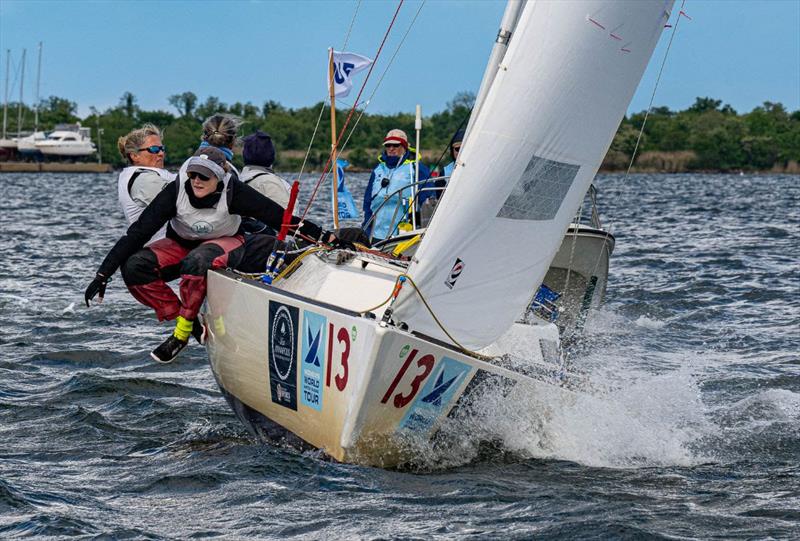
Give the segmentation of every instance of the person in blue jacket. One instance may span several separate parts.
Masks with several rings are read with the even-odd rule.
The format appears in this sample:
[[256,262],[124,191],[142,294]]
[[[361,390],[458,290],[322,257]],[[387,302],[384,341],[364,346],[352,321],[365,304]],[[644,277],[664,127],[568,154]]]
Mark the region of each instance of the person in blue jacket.
[[452,161],[441,168],[440,173],[440,177],[448,177],[443,184],[445,184],[454,171],[465,133],[463,129],[459,129],[453,136],[450,143],[449,148]]
[[[363,201],[364,221],[362,226],[366,234],[378,239],[386,239],[409,227],[401,224],[409,224],[411,220],[409,213],[409,201],[412,197],[411,185],[415,182],[416,162],[416,149],[410,148],[405,132],[399,129],[393,129],[388,132],[383,142],[384,150],[379,158],[379,163],[373,170],[366,188]],[[434,191],[419,191],[430,184],[426,181],[415,189],[420,192],[414,205],[418,209],[426,199],[435,195]],[[419,178],[424,181],[430,178],[430,172],[427,166],[419,163]]]

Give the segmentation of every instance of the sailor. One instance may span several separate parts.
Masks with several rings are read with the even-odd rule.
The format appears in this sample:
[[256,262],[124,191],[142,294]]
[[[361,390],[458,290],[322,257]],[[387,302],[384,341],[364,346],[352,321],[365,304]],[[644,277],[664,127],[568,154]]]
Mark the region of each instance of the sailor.
[[451,177],[457,162],[458,155],[464,138],[464,129],[459,129],[453,136],[449,145],[450,154],[452,161],[440,169],[440,177],[447,177],[442,185],[442,186],[446,185],[447,181]]
[[216,113],[205,120],[202,126],[203,132],[200,148],[204,148],[210,146],[214,147],[222,151],[226,158],[228,169],[235,178],[238,178],[239,172],[232,163],[234,155],[233,148],[241,122],[240,119],[232,115],[220,113]]
[[[144,209],[168,183],[175,179],[176,175],[164,169],[165,148],[162,142],[162,133],[156,126],[148,123],[119,138],[117,143],[119,152],[128,165],[120,173],[118,179],[118,196],[121,207],[129,226],[136,221]],[[162,228],[153,237],[150,242],[163,238],[166,233],[166,228]]]
[[[228,266],[231,252],[242,245],[241,216],[248,216],[256,218],[276,229],[281,225],[284,209],[232,176],[225,154],[217,148],[207,146],[201,148],[185,162],[177,179],[162,190],[108,253],[85,292],[86,306],[97,296],[102,303],[107,283],[116,270],[121,267],[123,279],[131,294],[141,303],[154,309],[159,320],[176,320],[175,331],[150,354],[157,362],[171,362],[185,346],[192,335],[202,344],[204,340],[204,327],[195,321],[206,294],[206,274],[208,270]],[[314,240],[337,241],[335,236],[309,221],[300,222],[295,216],[291,221],[301,234]],[[166,223],[167,236],[144,248],[145,244]],[[180,299],[166,282],[180,276]]]
[[[406,224],[409,220],[409,202],[412,196],[411,185],[415,182],[416,150],[410,147],[405,132],[399,129],[393,129],[388,132],[383,142],[384,150],[379,159],[379,163],[373,170],[366,189],[363,202],[364,220],[362,226],[365,232],[375,238],[385,239],[397,234],[398,230],[411,227]],[[416,205],[420,205],[436,192],[419,190],[428,186],[426,182],[415,189],[419,192]],[[420,179],[425,180],[429,178],[429,169],[420,162],[419,167]]]
[[[242,139],[243,147],[242,152],[245,165],[240,174],[240,180],[255,189],[263,195],[277,203],[284,208],[288,205],[290,194],[290,184],[272,171],[272,167],[275,161],[276,151],[270,135],[259,130]],[[245,223],[245,232],[251,232],[255,233],[262,232],[275,233],[264,224],[254,220],[249,223]]]

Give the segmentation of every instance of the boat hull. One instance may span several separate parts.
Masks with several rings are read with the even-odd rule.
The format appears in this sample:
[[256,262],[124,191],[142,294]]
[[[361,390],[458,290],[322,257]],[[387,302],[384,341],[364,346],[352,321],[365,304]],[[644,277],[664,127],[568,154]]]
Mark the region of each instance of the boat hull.
[[208,294],[204,315],[209,331],[208,349],[211,367],[219,385],[234,410],[256,436],[271,440],[288,437],[318,448],[339,461],[386,467],[411,462],[420,446],[427,446],[441,434],[445,425],[471,409],[471,404],[491,386],[491,393],[502,395],[519,384],[551,386],[556,377],[557,358],[545,359],[546,351],[558,357],[558,331],[553,325],[525,326],[540,344],[530,352],[533,369],[526,374],[464,353],[458,349],[339,308],[240,277],[228,271],[210,271]]

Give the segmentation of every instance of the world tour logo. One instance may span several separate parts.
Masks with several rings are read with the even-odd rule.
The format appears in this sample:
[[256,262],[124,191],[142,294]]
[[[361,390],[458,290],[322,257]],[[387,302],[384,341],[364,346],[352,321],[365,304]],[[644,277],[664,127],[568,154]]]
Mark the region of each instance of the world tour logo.
[[453,289],[457,280],[463,271],[465,266],[464,262],[458,258],[457,258],[447,278],[444,283],[449,289]]
[[268,348],[269,378],[272,402],[297,411],[297,353],[296,349],[299,314],[298,308],[273,301],[269,301],[269,335]]
[[326,350],[326,335],[327,319],[323,316],[304,309],[303,316],[302,351],[301,376],[301,404],[319,411],[322,409],[323,389],[322,383],[324,362]]

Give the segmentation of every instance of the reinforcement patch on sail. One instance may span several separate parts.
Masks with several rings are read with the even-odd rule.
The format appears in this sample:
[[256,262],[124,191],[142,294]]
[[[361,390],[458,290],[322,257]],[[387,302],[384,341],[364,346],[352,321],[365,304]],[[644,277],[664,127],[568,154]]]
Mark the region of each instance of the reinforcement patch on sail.
[[549,220],[554,218],[581,166],[554,161],[533,155],[521,177],[514,187],[498,213],[496,217],[520,220],[530,220],[534,221]]

